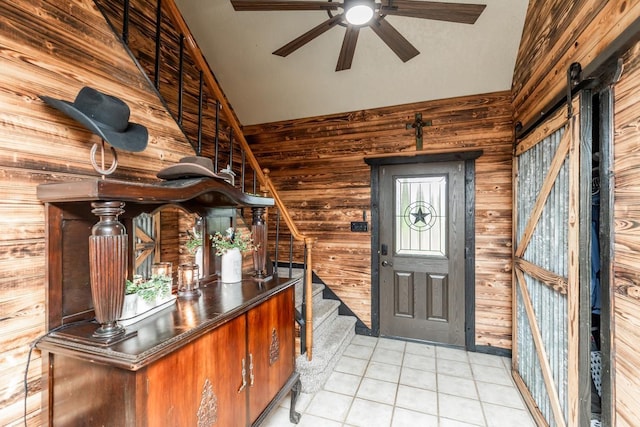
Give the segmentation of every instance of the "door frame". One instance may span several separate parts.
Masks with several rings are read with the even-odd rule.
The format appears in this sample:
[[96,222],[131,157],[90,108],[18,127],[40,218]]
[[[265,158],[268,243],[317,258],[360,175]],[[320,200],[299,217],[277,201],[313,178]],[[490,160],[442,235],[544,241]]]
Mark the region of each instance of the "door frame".
[[379,249],[380,245],[379,226],[380,217],[379,212],[380,191],[379,172],[381,166],[423,163],[435,163],[457,161],[464,161],[464,188],[465,230],[464,234],[465,274],[464,280],[465,294],[464,308],[465,324],[465,348],[469,351],[476,351],[475,338],[475,160],[483,154],[482,150],[465,151],[427,154],[420,154],[413,156],[399,156],[371,157],[363,159],[371,168],[371,335],[380,336],[380,281],[379,268],[380,258]]
[[614,322],[612,306],[612,284],[614,280],[612,262],[614,255],[613,241],[614,221],[614,182],[613,169],[614,139],[614,105],[615,99],[613,86],[615,82],[611,81],[597,93],[599,100],[599,117],[593,117],[599,121],[599,144],[600,160],[599,164],[600,190],[600,265],[601,307],[600,332],[602,359],[601,405],[602,425],[613,425],[614,417],[613,411],[614,405],[613,393],[614,369],[612,333]]
[[[600,328],[600,350],[602,355],[601,378],[601,417],[602,425],[613,425],[613,374],[614,356],[612,352],[612,326],[614,322],[611,306],[613,277],[612,273],[614,216],[614,185],[613,164],[614,142],[614,87],[621,72],[621,64],[610,62],[605,76],[600,76],[601,84],[589,90],[581,90],[581,133],[589,134],[581,139],[581,189],[589,189],[591,185],[592,153],[594,146],[593,136],[596,136],[596,142],[600,157],[598,168],[600,183],[600,199],[598,240],[600,245],[600,299],[601,305]],[[591,419],[591,377],[590,373],[591,327],[591,296],[590,289],[581,289],[580,300],[580,344],[579,353],[580,389],[580,420],[587,420]],[[587,242],[586,247],[591,248],[591,237],[590,232],[592,196],[590,190],[580,194],[580,212],[581,240]],[[591,273],[591,253],[585,248],[585,253],[580,253],[580,269],[581,283],[589,282]],[[594,98],[598,99],[598,109],[594,108]],[[593,133],[594,127],[597,132],[597,136]]]

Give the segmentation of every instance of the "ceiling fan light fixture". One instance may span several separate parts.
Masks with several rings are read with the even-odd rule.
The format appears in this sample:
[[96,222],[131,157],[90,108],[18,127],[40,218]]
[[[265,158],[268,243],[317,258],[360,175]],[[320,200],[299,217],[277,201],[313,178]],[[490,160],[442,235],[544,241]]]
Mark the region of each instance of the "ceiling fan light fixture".
[[345,18],[348,23],[352,25],[363,25],[369,22],[373,18],[374,12],[374,1],[362,0],[361,1],[355,0],[357,1],[345,2]]

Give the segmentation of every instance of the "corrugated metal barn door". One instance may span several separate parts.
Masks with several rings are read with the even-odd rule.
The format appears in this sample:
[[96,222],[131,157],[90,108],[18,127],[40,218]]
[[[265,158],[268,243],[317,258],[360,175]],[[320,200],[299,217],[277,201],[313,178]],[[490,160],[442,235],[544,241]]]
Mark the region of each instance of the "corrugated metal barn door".
[[553,426],[578,425],[578,320],[579,306],[578,283],[579,265],[578,261],[579,239],[578,226],[579,194],[579,109],[576,101],[573,118],[567,119],[567,108],[563,108],[517,143],[514,160],[514,310],[513,353],[514,377],[529,404],[540,409],[535,415],[538,421]]
[[159,248],[160,242],[160,212],[152,214],[143,213],[134,218],[135,264],[134,269],[135,273],[147,277],[151,277],[151,268],[154,262],[160,262],[160,252]]

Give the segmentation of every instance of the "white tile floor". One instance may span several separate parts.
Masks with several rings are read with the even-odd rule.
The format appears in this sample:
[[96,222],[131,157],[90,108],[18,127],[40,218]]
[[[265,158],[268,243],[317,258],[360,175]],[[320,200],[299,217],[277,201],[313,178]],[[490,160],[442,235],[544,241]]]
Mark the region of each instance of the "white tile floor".
[[[456,427],[471,426],[504,427],[535,427],[534,423],[510,375],[510,359],[478,353],[471,353],[461,350],[382,338],[355,336],[322,389],[313,394],[301,394],[295,407],[302,416],[298,427],[405,427]],[[288,421],[290,398],[286,398],[263,425],[270,427],[295,426]]]

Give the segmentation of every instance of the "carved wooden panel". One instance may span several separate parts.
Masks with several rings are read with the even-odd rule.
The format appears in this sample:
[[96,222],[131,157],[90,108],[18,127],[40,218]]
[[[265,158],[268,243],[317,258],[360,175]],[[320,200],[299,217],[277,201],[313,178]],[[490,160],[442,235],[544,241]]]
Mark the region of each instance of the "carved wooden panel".
[[280,342],[277,329],[274,327],[272,331],[270,348],[269,351],[269,365],[272,365],[278,361],[280,357]]
[[207,377],[203,386],[200,403],[197,414],[198,421],[197,426],[200,427],[210,427],[217,423],[218,413],[218,399],[214,391],[212,384]]

